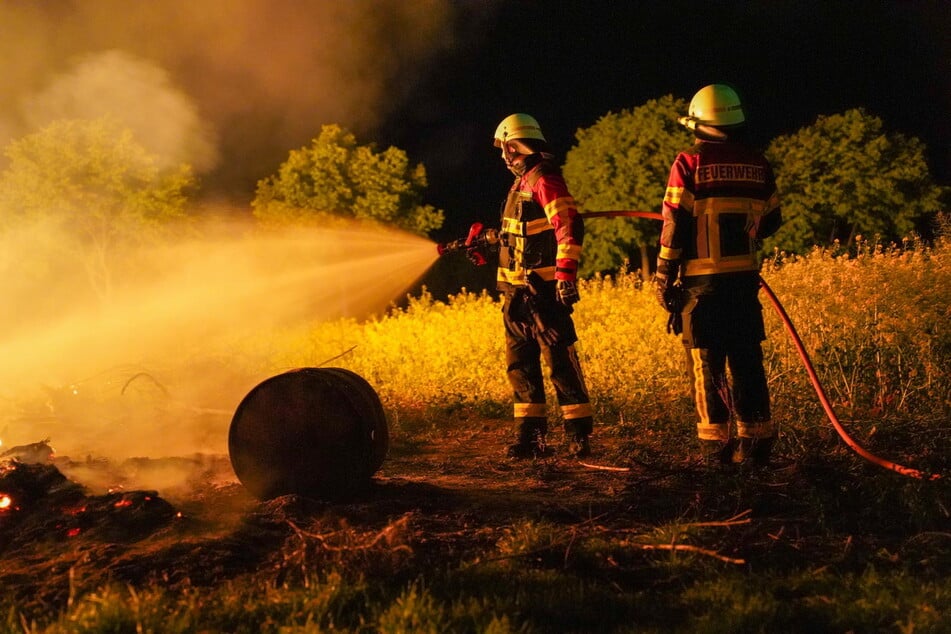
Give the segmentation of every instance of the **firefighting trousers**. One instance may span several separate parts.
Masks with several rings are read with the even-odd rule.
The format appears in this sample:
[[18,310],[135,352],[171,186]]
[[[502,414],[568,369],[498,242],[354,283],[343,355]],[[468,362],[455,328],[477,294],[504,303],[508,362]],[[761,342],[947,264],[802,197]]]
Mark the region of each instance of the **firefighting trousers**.
[[569,437],[586,436],[592,432],[593,424],[592,411],[580,364],[574,344],[576,337],[570,314],[566,312],[549,317],[564,335],[565,342],[549,345],[539,339],[534,326],[522,317],[511,313],[508,300],[503,310],[505,330],[507,375],[514,394],[514,417],[518,428],[519,442],[529,443],[548,432],[545,386],[541,361],[550,369],[550,377],[564,421],[565,432]]
[[736,421],[736,436],[743,438],[773,438],[777,432],[771,420],[769,395],[761,347],[758,341],[742,342],[736,342],[727,347],[703,348],[685,347],[687,372],[698,416],[697,430],[698,438],[702,440],[726,441],[730,439],[730,416]]

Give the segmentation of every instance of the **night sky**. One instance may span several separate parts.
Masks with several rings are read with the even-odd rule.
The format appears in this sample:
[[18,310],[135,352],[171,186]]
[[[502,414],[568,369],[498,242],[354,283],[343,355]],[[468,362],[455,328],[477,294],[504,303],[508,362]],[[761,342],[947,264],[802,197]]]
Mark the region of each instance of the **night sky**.
[[498,204],[511,180],[490,142],[496,123],[512,111],[535,115],[561,157],[572,146],[576,129],[590,126],[608,112],[632,108],[668,93],[688,100],[701,86],[721,80],[735,85],[743,96],[754,139],[764,147],[771,138],[813,123],[817,116],[860,106],[884,120],[886,129],[919,137],[927,144],[932,172],[941,183],[948,184],[951,141],[951,5],[946,2],[839,2],[835,1],[693,2],[666,0],[662,2],[505,2],[488,17],[459,16],[459,47],[441,58],[415,89],[410,100],[381,126],[382,136],[425,163],[430,179],[429,201],[447,210],[446,234],[464,230],[471,218],[490,221],[497,217]]

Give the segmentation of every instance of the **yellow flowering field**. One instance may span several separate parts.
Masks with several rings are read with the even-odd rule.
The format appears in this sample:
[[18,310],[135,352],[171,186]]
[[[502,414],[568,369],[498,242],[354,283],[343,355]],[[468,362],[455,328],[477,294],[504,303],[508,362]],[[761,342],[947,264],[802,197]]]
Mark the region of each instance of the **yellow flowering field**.
[[[784,305],[803,340],[829,394],[836,406],[877,416],[898,412],[944,417],[949,409],[948,363],[951,352],[951,276],[947,238],[940,238],[933,247],[926,247],[911,239],[899,245],[884,245],[859,239],[856,254],[846,258],[833,249],[815,249],[809,256],[786,261],[779,256],[762,275]],[[774,353],[783,357],[775,366],[773,375],[784,374],[799,390],[807,390],[804,373],[792,372],[797,364],[778,319],[769,321]]]
[[[942,237],[929,247],[914,241],[885,246],[861,240],[849,255],[833,249],[817,249],[806,257],[792,258],[779,254],[764,267],[763,276],[789,314],[836,409],[842,418],[874,421],[889,417],[946,420],[951,409],[951,386],[946,369],[951,361],[951,266],[948,262],[948,240]],[[507,418],[510,411],[510,391],[505,376],[501,303],[490,294],[463,290],[446,301],[437,301],[427,293],[409,299],[407,306],[367,321],[339,320],[265,336],[254,342],[242,342],[240,355],[260,373],[271,374],[291,368],[322,365],[344,367],[364,376],[379,394],[389,414],[402,419],[468,409]],[[681,418],[688,431],[693,421],[679,338],[665,333],[666,314],[656,303],[651,285],[642,285],[634,273],[582,281],[575,318],[580,340],[577,346],[600,426],[645,426]],[[764,293],[760,293],[769,336],[764,348],[774,406],[774,417],[783,425],[825,425],[825,418],[803,365],[777,314]]]

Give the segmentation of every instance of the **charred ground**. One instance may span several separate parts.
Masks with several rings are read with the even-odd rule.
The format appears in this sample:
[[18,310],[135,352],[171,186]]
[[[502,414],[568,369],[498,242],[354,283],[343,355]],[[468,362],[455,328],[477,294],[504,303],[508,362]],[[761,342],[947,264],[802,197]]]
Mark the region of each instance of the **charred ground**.
[[[513,462],[501,454],[511,432],[506,421],[457,419],[415,435],[394,433],[388,457],[369,487],[351,500],[329,502],[292,495],[258,502],[235,479],[226,455],[129,461],[51,459],[34,463],[6,461],[0,469],[0,488],[13,502],[0,516],[0,590],[27,619],[44,621],[64,612],[77,597],[111,583],[138,588],[155,583],[172,591],[246,583],[276,587],[305,582],[309,576],[334,566],[384,586],[404,587],[417,579],[511,562],[606,584],[618,592],[676,592],[699,576],[728,572],[749,575],[833,570],[840,574],[860,573],[870,567],[902,570],[926,580],[951,574],[951,533],[947,532],[949,490],[945,481],[917,482],[864,464],[830,438],[811,455],[793,455],[782,449],[771,471],[709,470],[693,460],[689,446],[675,448],[645,445],[619,433],[596,436],[596,454],[586,466],[557,451],[553,458]],[[124,488],[150,469],[161,469],[168,459],[190,468],[186,484],[164,492]],[[114,490],[95,492],[81,484],[91,470],[116,482]],[[650,618],[678,620],[676,604]],[[622,621],[632,615],[617,614],[607,619]]]

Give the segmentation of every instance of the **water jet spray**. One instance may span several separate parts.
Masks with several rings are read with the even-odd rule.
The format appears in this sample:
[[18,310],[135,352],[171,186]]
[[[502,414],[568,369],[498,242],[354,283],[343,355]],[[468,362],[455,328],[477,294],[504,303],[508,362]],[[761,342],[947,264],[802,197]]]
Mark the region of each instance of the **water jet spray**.
[[[112,459],[228,453],[224,441],[230,415],[244,394],[268,373],[288,366],[274,367],[274,342],[286,332],[302,332],[312,324],[341,318],[366,319],[388,309],[437,259],[431,239],[388,228],[343,225],[330,228],[299,227],[267,229],[231,219],[194,226],[167,242],[139,249],[129,268],[121,269],[122,282],[107,305],[83,295],[81,274],[70,278],[68,284],[53,276],[29,287],[19,282],[31,271],[11,268],[0,288],[13,312],[3,315],[5,328],[0,333],[0,420],[9,421],[2,440],[16,446],[50,436],[63,456],[89,455]],[[67,269],[64,249],[50,248],[51,270]],[[292,362],[296,366],[321,361],[305,358]],[[40,309],[55,304],[56,311]]]

